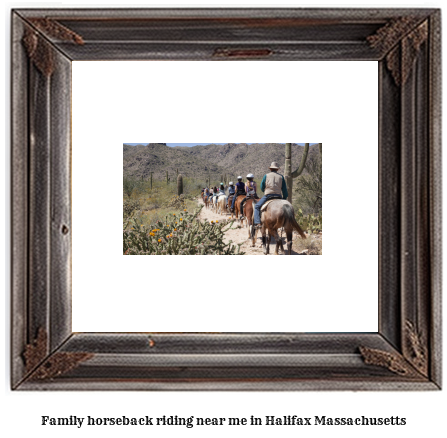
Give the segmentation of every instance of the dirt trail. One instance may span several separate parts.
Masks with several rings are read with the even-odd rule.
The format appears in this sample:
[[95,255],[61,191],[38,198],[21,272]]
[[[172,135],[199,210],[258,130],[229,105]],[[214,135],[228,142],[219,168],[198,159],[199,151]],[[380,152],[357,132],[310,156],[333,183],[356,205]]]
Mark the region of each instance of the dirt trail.
[[[248,235],[248,229],[246,226],[247,222],[244,220],[242,228],[238,228],[239,222],[233,223],[233,228],[229,230],[225,233],[224,241],[227,243],[231,240],[233,244],[243,243],[241,246],[241,251],[245,252],[246,255],[264,255],[262,246],[261,233],[258,232],[256,245],[253,247]],[[221,215],[216,213],[210,208],[203,207],[199,217],[200,219],[209,221],[216,220],[220,221],[224,219],[230,219],[230,214],[226,213]],[[292,255],[301,255],[295,251],[296,247],[295,241],[298,237],[298,233],[294,232],[293,239],[294,243],[292,247]],[[270,255],[275,255],[275,247],[276,243],[273,237],[270,246]],[[285,250],[286,248],[286,240],[284,232],[283,234],[283,239]],[[202,199],[198,199],[198,204],[203,205]],[[283,255],[280,250],[279,255]],[[280,230],[279,233],[281,235]]]

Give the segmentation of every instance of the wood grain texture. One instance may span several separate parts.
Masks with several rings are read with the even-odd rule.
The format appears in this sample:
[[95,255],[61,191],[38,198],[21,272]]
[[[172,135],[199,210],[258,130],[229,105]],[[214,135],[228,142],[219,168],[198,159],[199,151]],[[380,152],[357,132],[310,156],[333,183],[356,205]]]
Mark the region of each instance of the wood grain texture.
[[442,94],[441,67],[441,11],[439,10],[430,15],[428,56],[429,62],[428,68],[429,80],[428,104],[429,165],[429,229],[430,251],[430,295],[429,299],[430,309],[430,331],[427,335],[429,344],[430,358],[430,374],[434,381],[441,385],[442,381],[442,177],[442,129],[441,98]]
[[51,146],[51,186],[50,209],[50,223],[51,249],[50,260],[51,265],[50,280],[50,325],[49,329],[50,337],[50,348],[53,352],[71,333],[71,235],[71,104],[71,62],[60,53],[54,53],[54,71],[51,78],[50,93],[50,104],[52,113],[50,124]]
[[379,330],[396,348],[400,349],[401,343],[401,318],[400,314],[401,304],[401,255],[400,251],[402,238],[401,229],[401,130],[401,119],[400,90],[385,65],[385,61],[380,61],[378,66],[379,84],[379,204]]
[[28,189],[29,167],[29,156],[28,141],[29,135],[27,119],[28,115],[28,69],[27,58],[21,42],[24,31],[23,21],[14,14],[12,20],[12,42],[11,47],[12,59],[11,92],[12,107],[11,116],[11,139],[12,143],[11,154],[11,288],[11,313],[13,317],[11,345],[11,362],[12,366],[11,379],[11,384],[14,388],[25,375],[25,365],[21,356],[28,341],[27,333],[28,317],[28,248],[29,238],[28,234],[29,224]]
[[49,333],[49,316],[50,260],[50,195],[51,191],[50,182],[50,119],[51,115],[50,102],[50,77],[40,71],[33,63],[29,63],[29,114],[28,118],[29,130],[30,167],[29,174],[29,213],[30,217],[29,236],[29,273],[28,296],[28,340],[34,339],[37,335],[38,329],[42,327]]
[[[12,388],[25,390],[433,390],[441,387],[441,191],[440,12],[433,9],[203,9],[83,10],[14,10],[13,17],[13,192],[17,197],[13,202],[13,288]],[[226,62],[232,59],[258,60],[252,54],[262,54],[270,61],[293,60],[379,60],[379,333],[340,334],[268,333],[71,333],[71,200],[70,196],[71,112],[71,60],[165,59]],[[23,356],[31,347],[40,329],[49,334],[36,363],[26,371]],[[51,69],[43,68],[33,60],[34,43],[40,40],[51,55]],[[27,25],[33,32],[28,45],[22,43]],[[371,47],[371,35],[379,36]],[[235,53],[239,56],[214,56]]]

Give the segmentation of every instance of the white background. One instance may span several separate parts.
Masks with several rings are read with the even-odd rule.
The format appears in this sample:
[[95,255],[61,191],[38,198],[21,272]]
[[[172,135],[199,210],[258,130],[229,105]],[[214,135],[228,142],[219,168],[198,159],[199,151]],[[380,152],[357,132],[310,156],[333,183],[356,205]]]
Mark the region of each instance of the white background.
[[[446,391],[430,392],[389,392],[328,392],[306,393],[301,392],[237,393],[202,392],[198,393],[178,393],[98,392],[88,393],[66,392],[34,393],[10,392],[9,387],[9,346],[10,328],[9,305],[9,216],[8,207],[0,219],[5,235],[5,263],[0,265],[5,287],[4,307],[1,314],[4,333],[2,340],[2,376],[3,386],[0,410],[1,414],[0,428],[3,436],[29,436],[40,437],[79,436],[92,437],[102,433],[110,437],[127,435],[137,437],[182,435],[227,437],[229,433],[247,436],[270,436],[274,434],[281,437],[295,436],[316,437],[336,436],[351,437],[393,437],[403,435],[410,437],[431,436],[441,437],[446,435],[445,410],[447,403]],[[383,427],[379,429],[372,427],[315,427],[297,430],[293,427],[273,428],[241,428],[232,430],[227,427],[208,429],[165,428],[152,430],[143,428],[74,429],[70,427],[61,429],[39,426],[41,415],[64,416],[74,415],[81,416],[140,416],[144,415],[157,416],[168,415],[191,416],[248,416],[252,414],[261,417],[265,415],[283,415],[296,414],[300,416],[326,415],[331,416],[406,416],[408,426],[403,428]],[[9,79],[7,70],[9,63],[9,8],[14,7],[42,7],[73,6],[73,3],[15,3],[7,3],[3,15],[5,41],[2,68],[4,88],[5,116],[0,120],[5,133],[5,145],[9,140],[8,96]],[[441,3],[402,2],[396,1],[392,4],[382,1],[369,6],[412,6],[441,7]],[[5,200],[1,205],[7,205],[9,197],[9,150],[5,149],[5,190],[0,191]],[[282,6],[307,6],[299,3],[289,3]],[[329,6],[337,4],[327,2],[318,6]],[[260,5],[246,1],[245,5]],[[358,1],[355,7],[366,3]],[[151,1],[145,1],[144,5],[150,5]],[[210,0],[202,5],[211,4]]]
[[[378,296],[378,103],[377,62],[187,62],[73,62],[73,232],[73,331],[286,332],[377,332]],[[282,142],[288,138],[300,142],[312,140],[323,143],[324,232],[323,257],[270,257],[263,260],[266,269],[261,273],[259,256],[246,256],[243,260],[226,257],[122,256],[122,196],[123,142],[206,142]],[[199,272],[205,266],[219,266],[206,282]],[[237,259],[241,266],[237,274],[232,268]],[[284,155],[276,160],[284,163]]]

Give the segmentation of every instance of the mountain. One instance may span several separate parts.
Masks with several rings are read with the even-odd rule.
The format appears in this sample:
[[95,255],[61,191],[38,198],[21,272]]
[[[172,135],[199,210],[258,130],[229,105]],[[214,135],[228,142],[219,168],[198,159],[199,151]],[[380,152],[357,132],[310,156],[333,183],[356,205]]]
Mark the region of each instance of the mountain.
[[[183,147],[169,147],[164,144],[156,143],[149,144],[135,146],[123,144],[123,162],[124,176],[139,178],[148,178],[151,171],[156,179],[166,178],[166,170],[171,175],[175,175],[177,168],[183,176],[198,178],[204,180],[209,175],[214,179],[220,180],[220,175],[227,174],[229,178],[234,179],[239,175],[245,178],[248,173],[253,173],[258,181],[267,171],[272,161],[276,161],[281,166],[280,173],[284,172],[285,152],[285,144],[275,143],[256,144],[238,143],[229,143],[222,145],[211,144],[205,146]],[[304,147],[292,143],[292,172],[299,166]],[[309,149],[309,157],[318,153],[318,144],[312,144]]]

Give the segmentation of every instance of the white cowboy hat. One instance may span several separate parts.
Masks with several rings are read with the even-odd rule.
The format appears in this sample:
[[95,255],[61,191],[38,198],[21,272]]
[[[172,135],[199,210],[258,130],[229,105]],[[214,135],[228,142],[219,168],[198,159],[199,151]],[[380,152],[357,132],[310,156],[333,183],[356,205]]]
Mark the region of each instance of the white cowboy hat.
[[230,180],[229,185],[233,185],[233,181],[231,181]]
[[254,178],[254,175],[251,173],[249,173],[246,178]]
[[277,163],[278,162],[272,162],[269,168],[270,169],[274,169],[278,170],[280,168]]
[[238,180],[243,178],[240,176],[237,177]]

